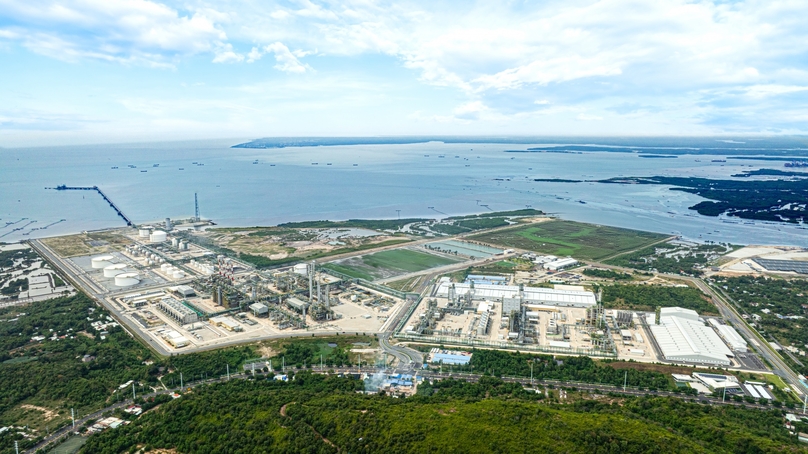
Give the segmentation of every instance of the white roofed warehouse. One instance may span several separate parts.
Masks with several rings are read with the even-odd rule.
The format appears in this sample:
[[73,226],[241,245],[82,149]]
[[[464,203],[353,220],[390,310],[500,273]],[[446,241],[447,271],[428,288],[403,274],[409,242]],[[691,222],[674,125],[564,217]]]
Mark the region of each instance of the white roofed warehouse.
[[717,366],[727,366],[731,364],[730,357],[734,356],[727,346],[713,329],[702,322],[695,311],[677,307],[660,309],[659,322],[650,326],[651,332],[660,348],[662,354],[666,360]]

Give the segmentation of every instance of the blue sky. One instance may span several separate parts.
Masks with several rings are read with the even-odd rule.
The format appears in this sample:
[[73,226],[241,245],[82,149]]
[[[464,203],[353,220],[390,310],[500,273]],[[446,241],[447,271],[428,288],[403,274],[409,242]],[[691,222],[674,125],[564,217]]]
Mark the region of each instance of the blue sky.
[[631,135],[802,134],[808,129],[808,1],[742,1],[614,0],[592,1],[378,1],[250,0],[165,2],[141,0],[0,0],[0,146],[16,146],[209,138],[315,135],[505,134],[534,135]]

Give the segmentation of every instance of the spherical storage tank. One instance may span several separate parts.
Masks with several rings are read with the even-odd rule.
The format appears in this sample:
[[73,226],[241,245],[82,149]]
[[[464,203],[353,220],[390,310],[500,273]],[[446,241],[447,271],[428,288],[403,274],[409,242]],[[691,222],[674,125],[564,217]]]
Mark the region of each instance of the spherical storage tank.
[[126,265],[121,263],[122,264],[115,264],[105,267],[103,271],[104,277],[114,277],[125,272]]
[[110,255],[106,255],[102,256],[98,256],[91,259],[91,265],[93,269],[100,269],[104,268],[113,264],[112,259],[113,261],[114,257]]
[[151,234],[149,238],[150,242],[154,243],[163,242],[167,240],[167,236],[166,232],[159,230],[157,230],[152,233]]
[[119,274],[115,276],[115,285],[121,287],[131,286],[139,283],[140,281],[138,273],[125,273]]

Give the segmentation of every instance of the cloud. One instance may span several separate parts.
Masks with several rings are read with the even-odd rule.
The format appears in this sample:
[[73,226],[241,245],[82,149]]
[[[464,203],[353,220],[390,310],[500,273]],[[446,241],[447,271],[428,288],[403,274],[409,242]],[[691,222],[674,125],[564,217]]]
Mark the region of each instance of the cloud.
[[[69,2],[43,1],[20,2],[12,0],[0,0],[1,17],[7,25],[0,37],[19,41],[23,46],[34,52],[65,61],[76,61],[84,59],[95,59],[125,63],[143,63],[153,66],[171,66],[174,58],[208,52],[215,52],[225,46],[227,35],[210,17],[222,20],[225,16],[210,9],[184,14],[164,4],[145,0],[81,0]],[[217,59],[233,59],[225,53]]]
[[235,63],[243,61],[245,57],[244,56],[233,51],[233,46],[229,43],[218,43],[218,45],[214,51],[216,55],[212,61],[214,63]]
[[261,48],[253,47],[247,57],[247,62],[252,63],[260,59],[266,54],[273,54],[277,63],[274,68],[281,71],[291,73],[303,73],[312,69],[309,65],[301,63],[299,59],[312,53],[298,50],[293,52],[289,50],[287,46],[280,42],[274,42],[274,43],[263,46]]

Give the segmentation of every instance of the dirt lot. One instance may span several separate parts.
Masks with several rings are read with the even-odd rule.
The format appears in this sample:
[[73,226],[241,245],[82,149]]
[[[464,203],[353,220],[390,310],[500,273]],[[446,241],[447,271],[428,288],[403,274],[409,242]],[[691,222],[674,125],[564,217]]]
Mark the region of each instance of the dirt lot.
[[365,229],[297,229],[277,227],[258,227],[248,228],[208,229],[204,235],[218,246],[230,249],[237,252],[264,256],[274,260],[282,259],[290,256],[301,257],[331,251],[337,249],[360,247],[394,239],[393,236]]
[[122,249],[133,241],[120,234],[109,232],[102,232],[47,238],[42,240],[45,244],[62,257],[70,257],[88,255],[94,255]]

